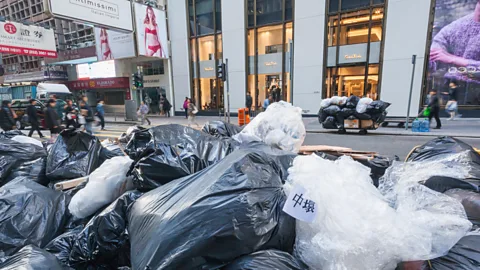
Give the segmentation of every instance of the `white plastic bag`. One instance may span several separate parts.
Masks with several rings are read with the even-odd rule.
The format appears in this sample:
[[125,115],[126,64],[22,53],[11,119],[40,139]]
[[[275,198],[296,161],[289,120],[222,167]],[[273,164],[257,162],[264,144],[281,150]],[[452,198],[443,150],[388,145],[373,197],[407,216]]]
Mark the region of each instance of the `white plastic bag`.
[[259,114],[244,128],[242,132],[234,136],[233,138],[240,142],[262,141],[272,146],[277,147],[283,150],[290,151],[297,153],[302,145],[306,135],[305,127],[302,118],[302,109],[293,106],[289,103],[281,101],[271,104],[266,111]]
[[43,146],[41,142],[33,138],[25,136],[20,135],[12,138],[12,140],[16,141],[20,143],[28,143],[36,145],[42,148],[43,148]]
[[358,103],[356,109],[357,112],[360,113],[365,113],[369,104],[373,102],[374,101],[370,98],[361,98]]
[[331,104],[336,105],[340,105],[340,103],[342,100],[342,98],[338,96],[333,96],[331,99]]
[[387,191],[389,197],[395,197],[393,204],[373,185],[370,176],[370,169],[346,156],[336,161],[329,161],[313,155],[297,157],[289,171],[289,179],[285,186],[287,194],[296,185],[300,185],[307,190],[303,197],[314,201],[318,214],[313,224],[297,221],[296,232],[295,255],[304,261],[311,269],[334,270],[341,269],[372,270],[395,269],[399,262],[431,259],[445,254],[471,228],[471,224],[466,218],[465,212],[461,204],[445,195],[433,191],[411,179],[401,179]]
[[133,185],[131,181],[131,177],[125,177],[133,161],[127,157],[115,157],[106,161],[89,176],[87,185],[76,194],[72,199],[69,205],[70,212],[77,218],[84,218],[93,214],[102,207],[112,202],[127,191],[133,189]]
[[320,104],[320,108],[326,108],[331,105],[331,99],[329,98],[325,99],[323,99]]

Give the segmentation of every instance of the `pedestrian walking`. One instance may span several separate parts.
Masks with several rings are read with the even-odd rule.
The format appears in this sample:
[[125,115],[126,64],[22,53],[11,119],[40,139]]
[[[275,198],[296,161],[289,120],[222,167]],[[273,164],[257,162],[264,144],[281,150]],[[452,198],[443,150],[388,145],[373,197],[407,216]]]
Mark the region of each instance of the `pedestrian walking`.
[[147,105],[142,101],[139,109],[137,114],[141,116],[141,123],[143,126],[146,120],[148,123],[148,125],[151,125],[151,121],[150,120],[147,116],[149,109]]
[[92,125],[94,121],[94,118],[93,113],[91,109],[85,101],[84,100],[86,99],[82,99],[82,100],[80,103],[80,111],[85,120],[85,125],[84,123],[85,131],[88,133],[92,135],[93,135],[93,130]]
[[188,99],[188,125],[190,128],[192,124],[194,124],[198,127],[200,127],[198,123],[197,123],[195,119],[196,117],[197,112],[198,114],[198,110],[196,107],[193,103],[191,99]]
[[457,117],[461,117],[462,116],[458,114],[458,86],[456,81],[451,81],[449,85],[449,92],[443,94],[448,94],[448,101],[445,107],[446,107],[447,112],[450,114],[450,118],[447,120],[453,120]]
[[40,130],[40,123],[38,118],[38,114],[36,105],[37,101],[34,99],[32,99],[28,102],[31,104],[27,107],[27,111],[28,119],[30,123],[31,127],[30,131],[28,135],[31,138],[33,134],[35,130],[41,139],[44,137]]
[[186,97],[184,102],[183,107],[185,111],[185,116],[187,120],[188,118],[189,113],[188,115],[189,98],[187,97]]
[[170,103],[166,97],[164,96],[162,96],[163,100],[162,108],[166,117],[171,117],[170,111],[172,107]]
[[430,91],[430,96],[428,108],[430,109],[430,113],[428,117],[430,123],[432,122],[432,118],[435,118],[436,122],[436,126],[435,129],[441,129],[442,126],[441,121],[439,116],[440,108],[440,102],[437,93],[437,91],[433,90]]
[[272,95],[270,95],[264,100],[263,105],[263,110],[266,111],[268,107],[271,103],[273,99]]
[[251,110],[253,103],[253,99],[250,93],[251,92],[247,92],[246,101],[246,107],[248,110],[249,115],[251,116]]
[[78,112],[74,105],[72,100],[67,100],[67,104],[65,110],[65,117],[66,127],[67,129],[71,126],[76,129],[76,128],[80,127],[79,126],[76,120],[77,118],[77,114]]
[[5,131],[9,131],[14,129],[15,127],[15,119],[12,112],[11,105],[11,101],[7,100],[3,100],[2,103],[0,110],[0,127]]
[[59,126],[62,124],[63,114],[65,110],[66,106],[66,102],[62,100],[57,98],[57,94],[56,96],[55,94],[50,96],[50,99],[53,99],[56,103],[55,110],[57,114],[58,119],[57,119]]
[[56,107],[57,103],[54,99],[50,99],[47,104],[47,109],[45,115],[45,122],[47,127],[50,131],[51,135],[50,141],[51,143],[55,142],[56,139],[60,131],[59,125],[58,122],[58,115],[56,111]]
[[105,113],[104,108],[104,101],[102,100],[98,100],[96,108],[96,115],[100,120],[99,124],[97,125],[101,126],[101,130],[105,130],[105,122],[104,117]]

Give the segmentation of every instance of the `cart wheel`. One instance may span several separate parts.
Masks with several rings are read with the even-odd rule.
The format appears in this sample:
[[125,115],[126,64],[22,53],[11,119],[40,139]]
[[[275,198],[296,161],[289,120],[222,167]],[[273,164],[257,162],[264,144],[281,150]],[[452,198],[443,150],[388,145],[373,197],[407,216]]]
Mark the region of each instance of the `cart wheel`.
[[389,122],[384,122],[380,125],[383,127],[387,127],[389,124]]
[[339,129],[338,132],[340,134],[346,134],[346,130],[344,129]]
[[363,129],[359,131],[359,134],[361,135],[365,135],[369,132],[365,129]]
[[405,123],[401,122],[402,123],[398,123],[397,127],[400,128],[404,128],[405,127]]

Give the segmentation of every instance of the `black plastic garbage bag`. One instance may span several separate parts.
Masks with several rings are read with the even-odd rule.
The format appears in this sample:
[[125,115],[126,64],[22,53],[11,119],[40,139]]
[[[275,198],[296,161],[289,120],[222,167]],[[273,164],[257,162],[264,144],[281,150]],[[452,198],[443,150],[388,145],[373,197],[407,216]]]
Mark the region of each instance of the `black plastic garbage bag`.
[[330,116],[326,118],[326,119],[323,123],[323,128],[328,129],[338,129],[337,122],[336,118],[332,116]]
[[31,181],[13,181],[0,188],[0,258],[5,255],[10,255],[21,247],[31,244],[42,248],[62,232],[67,217],[68,205],[71,198],[61,192],[55,191]]
[[341,110],[341,108],[339,106],[335,105],[331,105],[328,107],[323,109],[326,114],[330,116],[336,116]]
[[200,171],[216,163],[224,158],[238,147],[238,142],[232,139],[226,138],[217,138],[191,128],[179,125],[165,125],[152,128],[135,134],[129,144],[134,143],[137,137],[140,137],[142,141],[149,137],[149,141],[142,153],[138,154],[129,173],[134,175],[134,183],[135,187],[141,190],[151,190],[167,183],[171,181]]
[[263,152],[252,149],[238,149],[218,163],[194,175],[179,179],[145,194],[134,203],[128,215],[131,243],[132,269],[212,269],[226,264],[243,255],[247,255],[258,250],[275,249],[286,251],[292,251],[295,235],[295,220],[282,211],[286,198],[282,185],[281,170],[273,158]]
[[354,116],[356,112],[356,109],[354,108],[349,108],[345,107],[347,108],[343,108],[339,114],[343,116],[345,119],[351,116]]
[[468,190],[458,189],[450,189],[444,193],[444,194],[454,198],[461,202],[464,207],[465,211],[470,222],[476,226],[480,226],[480,193]]
[[399,161],[398,157],[392,158],[381,156],[376,156],[372,159],[364,160],[358,160],[360,163],[370,168],[371,170],[371,177],[373,181],[375,186],[378,187],[380,178],[384,175],[387,169],[392,165],[395,160]]
[[100,142],[97,137],[88,134],[83,132],[79,132],[71,130],[64,130],[57,139],[48,156],[47,161],[47,166],[46,170],[47,176],[50,180],[65,180],[78,178],[87,176],[100,166],[99,157],[102,147]]
[[233,124],[227,123],[223,121],[211,121],[207,123],[203,127],[202,131],[206,133],[215,137],[222,138],[227,137],[229,138],[239,133],[243,130],[243,128]]
[[130,265],[130,249],[129,238],[127,230],[127,211],[134,201],[140,197],[143,193],[136,191],[130,191],[121,196],[113,203],[91,219],[84,227],[80,226],[71,231],[61,235],[52,241],[46,246],[46,250],[52,253],[65,264],[77,269],[86,269],[92,266],[101,266],[107,269],[115,269],[118,267]]
[[[0,139],[0,187],[14,178],[20,176],[32,176],[32,181],[43,182],[44,176],[42,172],[43,166],[41,159],[45,159],[47,156],[47,152],[43,148],[33,144],[27,144],[18,142],[8,139]],[[28,165],[33,165],[33,168]]]
[[360,100],[360,98],[354,95],[353,95],[349,97],[348,97],[345,107],[348,108],[354,109],[356,108],[358,103]]
[[380,113],[385,112],[385,110],[392,104],[390,103],[379,100],[375,101],[374,101],[367,106],[367,113],[372,114]]
[[424,184],[424,185],[431,189],[441,193],[444,193],[449,190],[454,189],[459,189],[468,190],[476,192],[480,192],[479,186],[465,181],[454,178],[443,176],[433,176],[426,180]]
[[146,129],[140,126],[131,126],[128,130],[127,128],[127,132],[122,134],[119,139],[119,143],[120,142],[125,144],[129,142],[133,135],[137,132],[145,130]]
[[463,238],[451,249],[447,255],[430,261],[431,269],[434,270],[469,270],[480,269],[480,234],[477,232],[472,232]]
[[361,120],[370,120],[372,119],[371,115],[370,115],[366,113],[361,113],[355,112],[354,115],[355,118]]
[[308,270],[308,268],[305,264],[294,257],[290,254],[286,252],[275,250],[266,250],[253,253],[249,255],[243,256],[237,259],[222,269],[225,270],[246,270],[259,269],[292,270]]
[[328,115],[323,108],[321,108],[318,113],[318,115],[319,123],[321,124],[327,119]]
[[480,155],[469,145],[460,140],[450,137],[438,137],[415,149],[407,159],[407,161],[423,161],[427,160],[432,161],[446,158],[453,155],[465,152],[467,152],[467,165],[471,167],[469,179],[480,179]]
[[0,270],[19,270],[17,269],[26,270],[56,270],[69,269],[61,264],[61,262],[54,256],[46,251],[32,245],[28,245],[23,248],[0,264]]
[[30,161],[26,161],[18,165],[16,169],[12,171],[7,181],[8,182],[18,177],[25,177],[29,179],[42,185],[47,186],[49,182],[48,178],[46,176],[46,164],[47,156],[34,160]]
[[16,136],[26,136],[19,130],[12,130],[10,131],[4,132],[0,132],[0,140],[3,139],[10,139]]

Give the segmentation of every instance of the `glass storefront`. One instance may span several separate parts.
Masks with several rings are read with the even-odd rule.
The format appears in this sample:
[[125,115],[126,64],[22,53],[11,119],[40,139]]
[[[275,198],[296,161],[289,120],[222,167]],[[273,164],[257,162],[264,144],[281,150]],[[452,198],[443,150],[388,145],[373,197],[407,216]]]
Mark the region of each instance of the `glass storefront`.
[[384,23],[384,1],[376,0],[330,0],[328,4],[329,15],[326,29],[327,41],[326,50],[327,54],[326,83],[324,90],[324,96],[329,97],[337,95],[342,96],[356,95],[361,97],[366,96],[377,100],[380,90],[379,81],[381,62],[381,58]]
[[222,51],[221,18],[221,0],[189,0],[190,40],[190,56],[191,64],[192,84],[191,97],[199,110],[204,111],[214,111],[223,109],[224,88],[223,81],[218,78],[217,67],[222,61]]
[[261,109],[264,100],[266,99],[273,89],[279,88],[281,95],[280,99],[291,102],[292,98],[291,87],[291,67],[293,47],[293,0],[248,0],[247,4],[248,20],[247,40],[248,70],[248,77],[247,81],[248,89],[253,99],[253,106],[255,110]]

